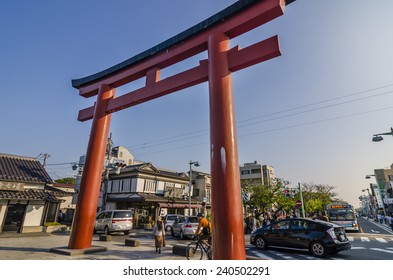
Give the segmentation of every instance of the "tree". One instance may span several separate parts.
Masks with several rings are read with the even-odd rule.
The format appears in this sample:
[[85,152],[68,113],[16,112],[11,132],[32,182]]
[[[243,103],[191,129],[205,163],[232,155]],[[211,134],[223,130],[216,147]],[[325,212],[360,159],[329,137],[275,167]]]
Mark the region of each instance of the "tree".
[[310,214],[315,214],[318,212],[325,212],[327,205],[335,201],[339,201],[339,199],[336,192],[334,192],[335,187],[327,185],[310,183],[302,183],[302,189],[303,199],[305,206],[305,211]]
[[[297,200],[300,200],[300,194],[297,187],[289,187],[290,182],[284,179],[279,178],[275,178],[272,185],[268,186],[256,185],[248,185],[247,183],[243,185],[243,191],[250,193],[250,200],[244,202],[244,205],[254,212],[256,218],[265,213],[268,208],[271,213],[272,209],[276,213],[280,211],[283,211],[288,214],[295,208]],[[309,215],[325,212],[327,205],[340,200],[334,191],[335,187],[327,185],[310,183],[302,183],[302,193],[305,210]],[[292,191],[292,195],[287,197],[284,193],[285,188]]]
[[243,203],[250,208],[254,210],[255,216],[258,220],[258,217],[266,212],[266,209],[275,209],[275,213],[282,210],[288,211],[295,206],[295,198],[286,198],[283,191],[287,188],[290,182],[280,178],[275,178],[270,186],[254,185],[250,185],[242,187],[244,191],[250,193],[250,200]]
[[63,178],[55,180],[56,183],[68,184],[75,185],[76,181],[76,179],[72,177],[65,177],[67,178]]

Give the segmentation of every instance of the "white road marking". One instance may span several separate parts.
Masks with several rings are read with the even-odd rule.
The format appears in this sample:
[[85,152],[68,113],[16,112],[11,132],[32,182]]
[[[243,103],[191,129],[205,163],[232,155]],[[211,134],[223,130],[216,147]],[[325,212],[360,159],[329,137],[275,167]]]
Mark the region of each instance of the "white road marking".
[[380,242],[383,243],[388,243],[385,239],[376,237],[375,239]]
[[366,242],[370,242],[369,238],[365,237],[361,237],[361,241]]
[[382,252],[393,253],[393,249],[392,251],[383,249],[381,248],[370,248],[370,250],[378,251]]
[[258,252],[257,252],[254,254],[261,258],[268,259],[272,259],[272,258],[262,253]]
[[275,254],[285,259],[289,259],[287,260],[291,259],[294,259],[294,257],[279,253]]
[[350,241],[354,241],[354,237],[349,236],[346,238]]

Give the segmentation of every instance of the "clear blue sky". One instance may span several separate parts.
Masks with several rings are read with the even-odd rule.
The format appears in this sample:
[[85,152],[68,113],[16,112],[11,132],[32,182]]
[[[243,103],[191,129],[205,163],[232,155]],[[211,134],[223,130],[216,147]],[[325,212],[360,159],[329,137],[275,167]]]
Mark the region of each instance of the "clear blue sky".
[[[362,189],[371,183],[363,178],[375,169],[388,167],[393,161],[393,137],[386,136],[384,141],[377,143],[371,142],[372,134],[389,131],[393,123],[393,38],[391,34],[393,1],[389,0],[332,0],[328,1],[298,0],[286,8],[285,15],[231,42],[243,47],[277,34],[280,40],[282,56],[233,74],[233,78],[240,164],[255,161],[274,166],[277,176],[291,181],[292,185],[303,182],[336,186],[340,197],[356,205]],[[84,77],[105,69],[131,57],[179,33],[230,5],[234,0],[108,1],[97,0],[81,1],[2,1],[0,5],[0,50],[1,114],[2,131],[0,141],[1,153],[36,157],[41,153],[49,153],[48,170],[53,179],[72,175],[71,164],[51,165],[78,161],[80,155],[85,154],[92,121],[82,123],[77,121],[78,110],[93,105],[94,100],[80,97],[77,90],[71,87],[71,79]],[[127,146],[138,160],[149,161],[158,167],[187,172],[190,160],[201,162],[200,171],[209,172],[209,133],[208,88],[205,83],[115,114],[112,118],[111,130],[115,145]],[[169,75],[178,68],[174,67],[161,75]],[[180,67],[187,67],[195,62],[191,61]],[[119,95],[126,89],[119,89]]]

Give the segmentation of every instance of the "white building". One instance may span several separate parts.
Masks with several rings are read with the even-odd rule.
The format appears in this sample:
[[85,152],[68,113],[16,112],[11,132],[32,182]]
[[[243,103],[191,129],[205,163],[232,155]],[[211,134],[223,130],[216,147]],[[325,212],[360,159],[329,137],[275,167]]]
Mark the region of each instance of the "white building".
[[258,185],[269,186],[272,184],[274,177],[275,179],[275,174],[274,167],[267,165],[262,165],[257,163],[259,162],[255,161],[251,163],[246,163],[242,165],[239,167],[241,184],[242,186],[249,185]]

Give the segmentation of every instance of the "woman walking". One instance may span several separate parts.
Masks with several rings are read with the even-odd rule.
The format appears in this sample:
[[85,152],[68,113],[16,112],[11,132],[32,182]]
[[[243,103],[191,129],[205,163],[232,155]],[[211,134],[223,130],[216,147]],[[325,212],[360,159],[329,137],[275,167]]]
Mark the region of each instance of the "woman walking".
[[156,252],[161,253],[161,248],[163,244],[163,241],[165,237],[165,232],[163,223],[161,219],[162,218],[158,216],[154,227],[153,229],[153,233],[155,240],[155,242]]

